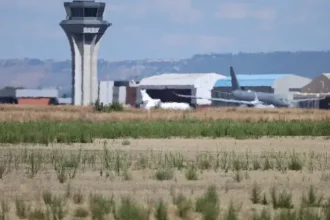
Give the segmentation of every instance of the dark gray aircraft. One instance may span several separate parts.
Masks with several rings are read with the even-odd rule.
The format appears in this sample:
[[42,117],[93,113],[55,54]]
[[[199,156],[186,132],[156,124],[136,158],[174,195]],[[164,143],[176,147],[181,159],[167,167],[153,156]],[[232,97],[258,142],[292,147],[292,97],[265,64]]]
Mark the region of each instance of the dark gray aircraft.
[[212,101],[216,101],[234,103],[244,105],[249,107],[264,108],[271,107],[269,108],[280,107],[289,107],[287,108],[297,107],[298,102],[307,101],[312,101],[324,99],[325,98],[311,98],[307,99],[289,100],[279,95],[270,93],[262,92],[249,91],[243,90],[240,86],[235,73],[232,66],[230,69],[230,73],[231,77],[232,89],[231,94],[234,99],[214,98],[199,97],[193,96],[184,95],[175,93],[177,96],[189,98],[203,99],[207,99]]

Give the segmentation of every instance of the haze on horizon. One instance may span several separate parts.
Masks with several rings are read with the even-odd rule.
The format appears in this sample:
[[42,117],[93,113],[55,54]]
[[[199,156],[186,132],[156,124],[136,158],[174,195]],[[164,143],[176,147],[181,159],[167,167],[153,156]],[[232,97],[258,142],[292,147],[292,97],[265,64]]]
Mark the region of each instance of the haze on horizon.
[[[272,1],[256,0],[252,2],[240,0],[235,1],[215,0],[202,1],[198,0],[125,0],[102,0],[107,3],[104,18],[113,24],[102,38],[99,58],[109,60],[188,58],[195,54],[208,53],[266,52],[277,51],[298,51],[313,50],[322,51],[330,49],[330,29],[329,25],[330,17],[329,11],[330,5],[330,0],[308,0]],[[70,59],[70,48],[64,32],[59,26],[59,22],[66,17],[63,5],[64,0],[1,0],[0,5],[2,12],[0,16],[0,25],[2,37],[0,44],[0,59],[17,58],[32,58],[61,60]]]

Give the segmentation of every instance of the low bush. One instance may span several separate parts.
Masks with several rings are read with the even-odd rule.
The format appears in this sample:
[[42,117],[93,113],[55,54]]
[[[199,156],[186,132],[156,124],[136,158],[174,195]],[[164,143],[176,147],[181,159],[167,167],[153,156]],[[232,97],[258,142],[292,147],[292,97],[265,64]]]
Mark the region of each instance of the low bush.
[[124,109],[123,105],[121,103],[115,102],[114,102],[110,104],[106,104],[100,103],[98,100],[94,105],[94,111],[99,112],[108,112],[119,111],[123,111]]

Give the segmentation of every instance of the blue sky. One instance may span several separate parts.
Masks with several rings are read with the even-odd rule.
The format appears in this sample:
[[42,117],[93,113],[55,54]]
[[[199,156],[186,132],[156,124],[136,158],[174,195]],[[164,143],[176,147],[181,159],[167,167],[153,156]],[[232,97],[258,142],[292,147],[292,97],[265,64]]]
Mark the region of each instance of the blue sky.
[[[105,0],[106,5],[105,19],[113,23],[102,39],[99,57],[108,60],[149,59],[187,58],[197,53],[258,52],[265,52],[283,50],[297,51],[302,50],[330,50],[330,0],[279,0],[275,1],[257,0],[167,0]],[[70,51],[68,41],[58,23],[65,18],[65,11],[63,5],[64,0],[0,0],[1,13],[0,18],[1,37],[0,46],[0,58],[33,58],[62,60],[70,58]]]

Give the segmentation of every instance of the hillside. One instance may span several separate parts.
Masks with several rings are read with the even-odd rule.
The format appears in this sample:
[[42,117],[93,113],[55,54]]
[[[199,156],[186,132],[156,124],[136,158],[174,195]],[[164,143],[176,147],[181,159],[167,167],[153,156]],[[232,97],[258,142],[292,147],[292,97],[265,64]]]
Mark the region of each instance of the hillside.
[[[261,53],[218,54],[195,55],[190,58],[178,60],[128,60],[112,62],[101,59],[98,63],[100,80],[108,79],[115,80],[122,80],[133,79],[138,80],[144,77],[167,72],[176,72],[180,73],[189,72],[215,72],[228,75],[229,66],[233,65],[237,73],[244,74],[291,73],[312,78],[317,76],[323,72],[330,72],[330,51],[325,52],[283,52]],[[22,86],[30,88],[54,86],[60,87],[66,90],[70,88],[71,78],[71,60],[59,61],[50,60],[30,59],[26,58],[21,60],[15,59],[0,60],[0,74],[2,79],[0,83],[0,87],[11,86]]]

